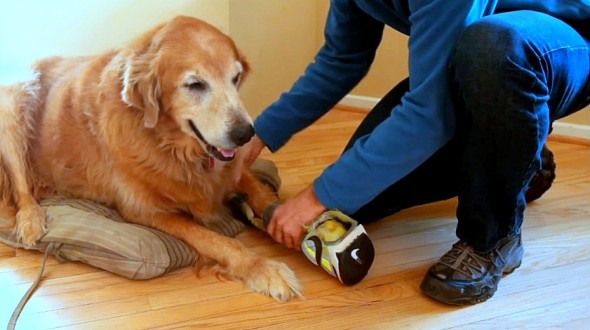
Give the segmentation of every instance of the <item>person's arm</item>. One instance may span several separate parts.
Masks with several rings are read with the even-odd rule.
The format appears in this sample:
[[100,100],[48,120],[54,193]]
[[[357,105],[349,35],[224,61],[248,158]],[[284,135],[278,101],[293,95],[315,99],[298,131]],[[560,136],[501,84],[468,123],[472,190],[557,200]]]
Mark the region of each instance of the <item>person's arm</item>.
[[[325,170],[321,176],[314,181],[314,191],[321,204],[330,209],[339,209],[346,213],[351,214],[370,201],[392,184],[407,175],[451,139],[455,131],[455,121],[452,98],[449,89],[449,73],[447,67],[458,37],[464,28],[475,20],[493,12],[496,1],[462,1],[432,0],[415,1],[409,0],[410,10],[411,33],[409,42],[410,62],[410,90],[402,99],[402,103],[394,109],[391,116],[376,127],[371,134],[361,138],[334,164]],[[363,178],[362,180],[349,178]]]
[[315,58],[315,62],[309,65],[306,70],[289,91],[281,95],[279,99],[256,118],[254,126],[257,135],[271,151],[275,151],[285,144],[291,136],[308,126],[328,111],[358,83],[366,74],[375,56],[376,49],[381,40],[383,31],[383,24],[375,20],[359,9],[351,0],[336,0],[331,3],[325,30],[325,43]]
[[[411,25],[409,46],[410,54],[410,90],[402,99],[402,103],[393,110],[391,116],[376,127],[372,133],[357,140],[354,146],[341,156],[338,161],[329,167],[314,181],[313,186],[306,188],[294,198],[288,200],[278,208],[271,222],[273,238],[289,247],[298,248],[304,233],[303,225],[311,224],[322,209],[339,209],[348,214],[352,214],[387,188],[416,168],[447,142],[455,132],[454,112],[449,87],[449,73],[447,67],[458,37],[466,26],[483,16],[493,13],[496,1],[409,0]],[[313,204],[319,207],[308,207]]]

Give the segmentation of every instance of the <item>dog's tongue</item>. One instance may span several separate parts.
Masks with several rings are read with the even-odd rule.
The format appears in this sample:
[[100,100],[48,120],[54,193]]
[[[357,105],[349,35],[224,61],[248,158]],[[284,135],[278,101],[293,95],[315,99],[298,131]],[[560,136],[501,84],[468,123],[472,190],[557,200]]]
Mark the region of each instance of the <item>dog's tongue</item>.
[[235,156],[236,150],[234,149],[226,149],[218,148],[219,151],[224,157],[231,158]]

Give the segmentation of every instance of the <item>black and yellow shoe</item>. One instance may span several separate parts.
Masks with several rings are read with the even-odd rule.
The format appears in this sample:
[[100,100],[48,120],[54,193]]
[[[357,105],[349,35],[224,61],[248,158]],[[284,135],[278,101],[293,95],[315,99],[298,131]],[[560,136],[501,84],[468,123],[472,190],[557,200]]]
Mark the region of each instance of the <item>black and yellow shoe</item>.
[[374,246],[362,225],[339,211],[326,211],[312,225],[307,228],[307,234],[301,244],[301,248],[306,257],[313,263],[346,285],[354,285],[363,279],[367,274],[374,260],[375,254]]

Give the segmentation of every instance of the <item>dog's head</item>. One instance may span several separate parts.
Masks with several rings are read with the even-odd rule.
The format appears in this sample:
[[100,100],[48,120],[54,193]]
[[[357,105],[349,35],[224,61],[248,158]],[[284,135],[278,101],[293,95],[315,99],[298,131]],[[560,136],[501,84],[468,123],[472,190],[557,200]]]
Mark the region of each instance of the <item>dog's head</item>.
[[152,30],[133,43],[125,55],[125,67],[123,71],[123,83],[122,98],[126,104],[143,111],[143,121],[146,128],[157,128],[159,122],[171,122],[185,134],[197,140],[210,156],[226,161],[233,159],[237,148],[248,142],[254,134],[252,122],[239,97],[238,89],[249,69],[248,64],[231,39],[220,31],[204,22],[194,18],[181,16]]

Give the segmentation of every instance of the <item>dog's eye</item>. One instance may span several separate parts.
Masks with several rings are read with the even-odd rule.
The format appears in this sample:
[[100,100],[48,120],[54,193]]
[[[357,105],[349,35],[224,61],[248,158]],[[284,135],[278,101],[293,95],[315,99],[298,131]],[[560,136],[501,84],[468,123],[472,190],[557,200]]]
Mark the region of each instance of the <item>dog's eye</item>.
[[241,77],[241,73],[239,73],[235,75],[232,79],[232,83],[236,86],[240,83]]
[[203,81],[196,81],[186,84],[186,87],[192,91],[198,92],[202,92],[206,90],[208,87],[207,83]]

